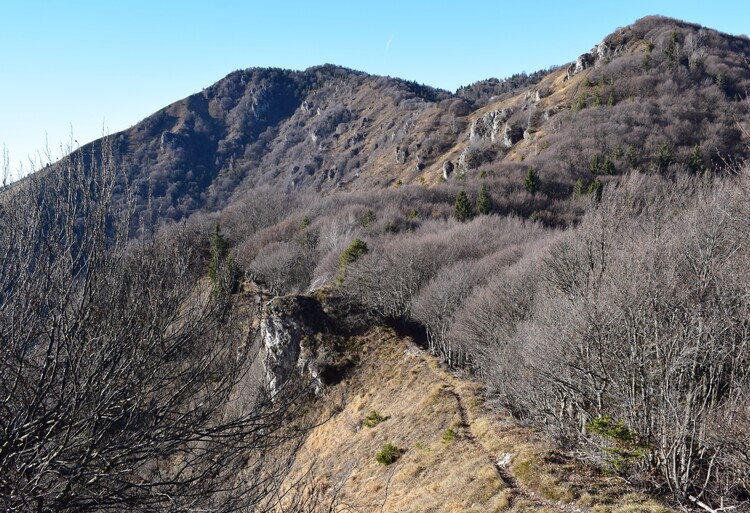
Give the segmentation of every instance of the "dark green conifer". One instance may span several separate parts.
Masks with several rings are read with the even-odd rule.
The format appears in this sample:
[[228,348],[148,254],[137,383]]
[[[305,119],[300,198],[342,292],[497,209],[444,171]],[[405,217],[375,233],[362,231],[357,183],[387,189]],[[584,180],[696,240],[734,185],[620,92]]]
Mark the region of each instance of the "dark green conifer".
[[483,215],[488,215],[491,211],[491,198],[486,186],[482,185],[479,192],[476,204],[476,210],[478,214]]
[[474,217],[474,213],[471,204],[465,191],[461,190],[457,195],[454,202],[454,217],[457,221],[462,222],[470,220]]

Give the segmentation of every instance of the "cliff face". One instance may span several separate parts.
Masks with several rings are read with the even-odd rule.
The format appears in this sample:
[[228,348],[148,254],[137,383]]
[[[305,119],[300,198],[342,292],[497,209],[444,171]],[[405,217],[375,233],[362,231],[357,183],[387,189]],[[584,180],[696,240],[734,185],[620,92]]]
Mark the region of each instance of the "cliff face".
[[322,385],[318,357],[313,338],[325,323],[325,314],[316,300],[302,296],[284,296],[274,298],[264,305],[260,325],[264,353],[263,360],[267,383],[272,396],[278,395],[285,383],[291,380],[300,380],[309,381],[313,390],[318,393]]
[[262,343],[262,361],[267,385],[272,396],[279,394],[290,381],[294,387],[300,384],[319,396],[324,387],[336,384],[346,377],[348,372],[358,359],[357,344],[330,313],[332,308],[319,298],[300,295],[288,295],[273,298],[263,305],[260,322],[260,331]]

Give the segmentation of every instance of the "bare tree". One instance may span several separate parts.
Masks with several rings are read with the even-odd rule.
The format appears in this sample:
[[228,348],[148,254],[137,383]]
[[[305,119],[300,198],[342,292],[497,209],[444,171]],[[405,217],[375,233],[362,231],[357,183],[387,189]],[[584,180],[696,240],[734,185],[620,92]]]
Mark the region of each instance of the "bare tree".
[[128,243],[128,213],[114,211],[116,168],[107,150],[84,157],[81,152],[0,191],[0,428],[0,509],[7,511],[234,511],[257,502],[270,493],[274,482],[273,464],[264,462],[264,453],[291,436],[282,425],[292,403],[284,399],[268,402],[247,374],[255,351],[250,329],[252,312],[243,310],[227,289],[208,286],[205,277],[205,260],[182,231]]

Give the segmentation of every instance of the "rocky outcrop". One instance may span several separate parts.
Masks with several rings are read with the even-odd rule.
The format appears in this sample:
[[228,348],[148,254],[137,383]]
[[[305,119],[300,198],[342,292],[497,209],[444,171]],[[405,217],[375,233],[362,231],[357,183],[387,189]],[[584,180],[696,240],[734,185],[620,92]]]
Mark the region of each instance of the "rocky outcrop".
[[545,86],[537,90],[536,91],[533,99],[534,103],[538,103],[539,102],[544,98],[548,97],[552,94],[552,90],[548,87]]
[[[312,297],[297,295],[279,296],[264,302],[263,298],[269,297],[258,286],[254,292],[251,287],[247,289],[258,297],[261,305],[260,331],[261,337],[260,358],[268,389],[272,399],[288,390],[298,394],[301,387],[316,394],[320,394],[325,386],[339,383],[347,374],[357,360],[357,353],[352,347],[348,321],[336,315],[343,309],[335,300],[325,296]],[[346,307],[351,312],[351,304]]]
[[504,125],[512,112],[509,108],[490,111],[486,113],[471,124],[470,129],[470,141],[474,142],[478,140],[483,139],[493,142],[502,133]]
[[577,58],[575,63],[571,64],[567,71],[566,78],[567,80],[578,74],[584,70],[590,67],[594,64],[595,60],[594,56],[590,53],[584,53]]
[[508,148],[512,147],[516,143],[523,139],[523,135],[524,131],[523,127],[508,123],[504,126],[503,133],[503,144]]
[[448,160],[443,163],[443,175],[442,175],[444,180],[448,180],[453,172],[454,170],[454,164],[449,160]]
[[276,396],[282,389],[285,383],[293,378],[311,382],[311,386],[317,393],[322,386],[320,363],[316,357],[314,338],[315,334],[323,331],[326,320],[326,316],[319,302],[309,297],[292,295],[277,297],[267,302],[263,308],[260,326],[263,348],[263,363],[267,384],[272,397]]
[[395,157],[395,162],[398,164],[405,164],[410,155],[409,148],[407,147],[396,146],[394,151]]
[[569,79],[586,69],[598,66],[609,61],[613,57],[619,53],[620,47],[612,47],[607,41],[602,41],[588,52],[581,55],[577,58],[576,62],[569,66],[565,79]]

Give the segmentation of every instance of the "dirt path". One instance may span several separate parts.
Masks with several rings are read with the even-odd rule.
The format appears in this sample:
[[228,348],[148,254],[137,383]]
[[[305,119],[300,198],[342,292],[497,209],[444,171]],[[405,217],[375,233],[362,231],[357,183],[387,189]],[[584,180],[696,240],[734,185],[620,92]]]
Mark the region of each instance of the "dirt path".
[[455,398],[464,438],[468,441],[478,450],[485,455],[500,477],[506,484],[511,493],[509,504],[510,508],[521,499],[536,509],[545,508],[549,510],[570,513],[582,513],[589,510],[560,502],[547,499],[536,494],[520,483],[509,468],[511,459],[506,455],[497,455],[492,453],[475,435],[466,409],[465,400],[459,391],[451,384],[447,390]]
[[413,343],[412,350],[422,358],[426,368],[430,370],[437,379],[447,385],[445,391],[455,398],[462,431],[462,436],[477,450],[486,457],[510,492],[509,501],[510,509],[518,502],[524,502],[526,507],[535,511],[542,510],[566,513],[589,513],[591,509],[548,499],[536,493],[518,480],[511,469],[512,454],[494,454],[476,435],[466,405],[466,399],[462,394],[460,388],[455,385],[455,378],[444,369],[432,367],[427,359],[426,350]]

